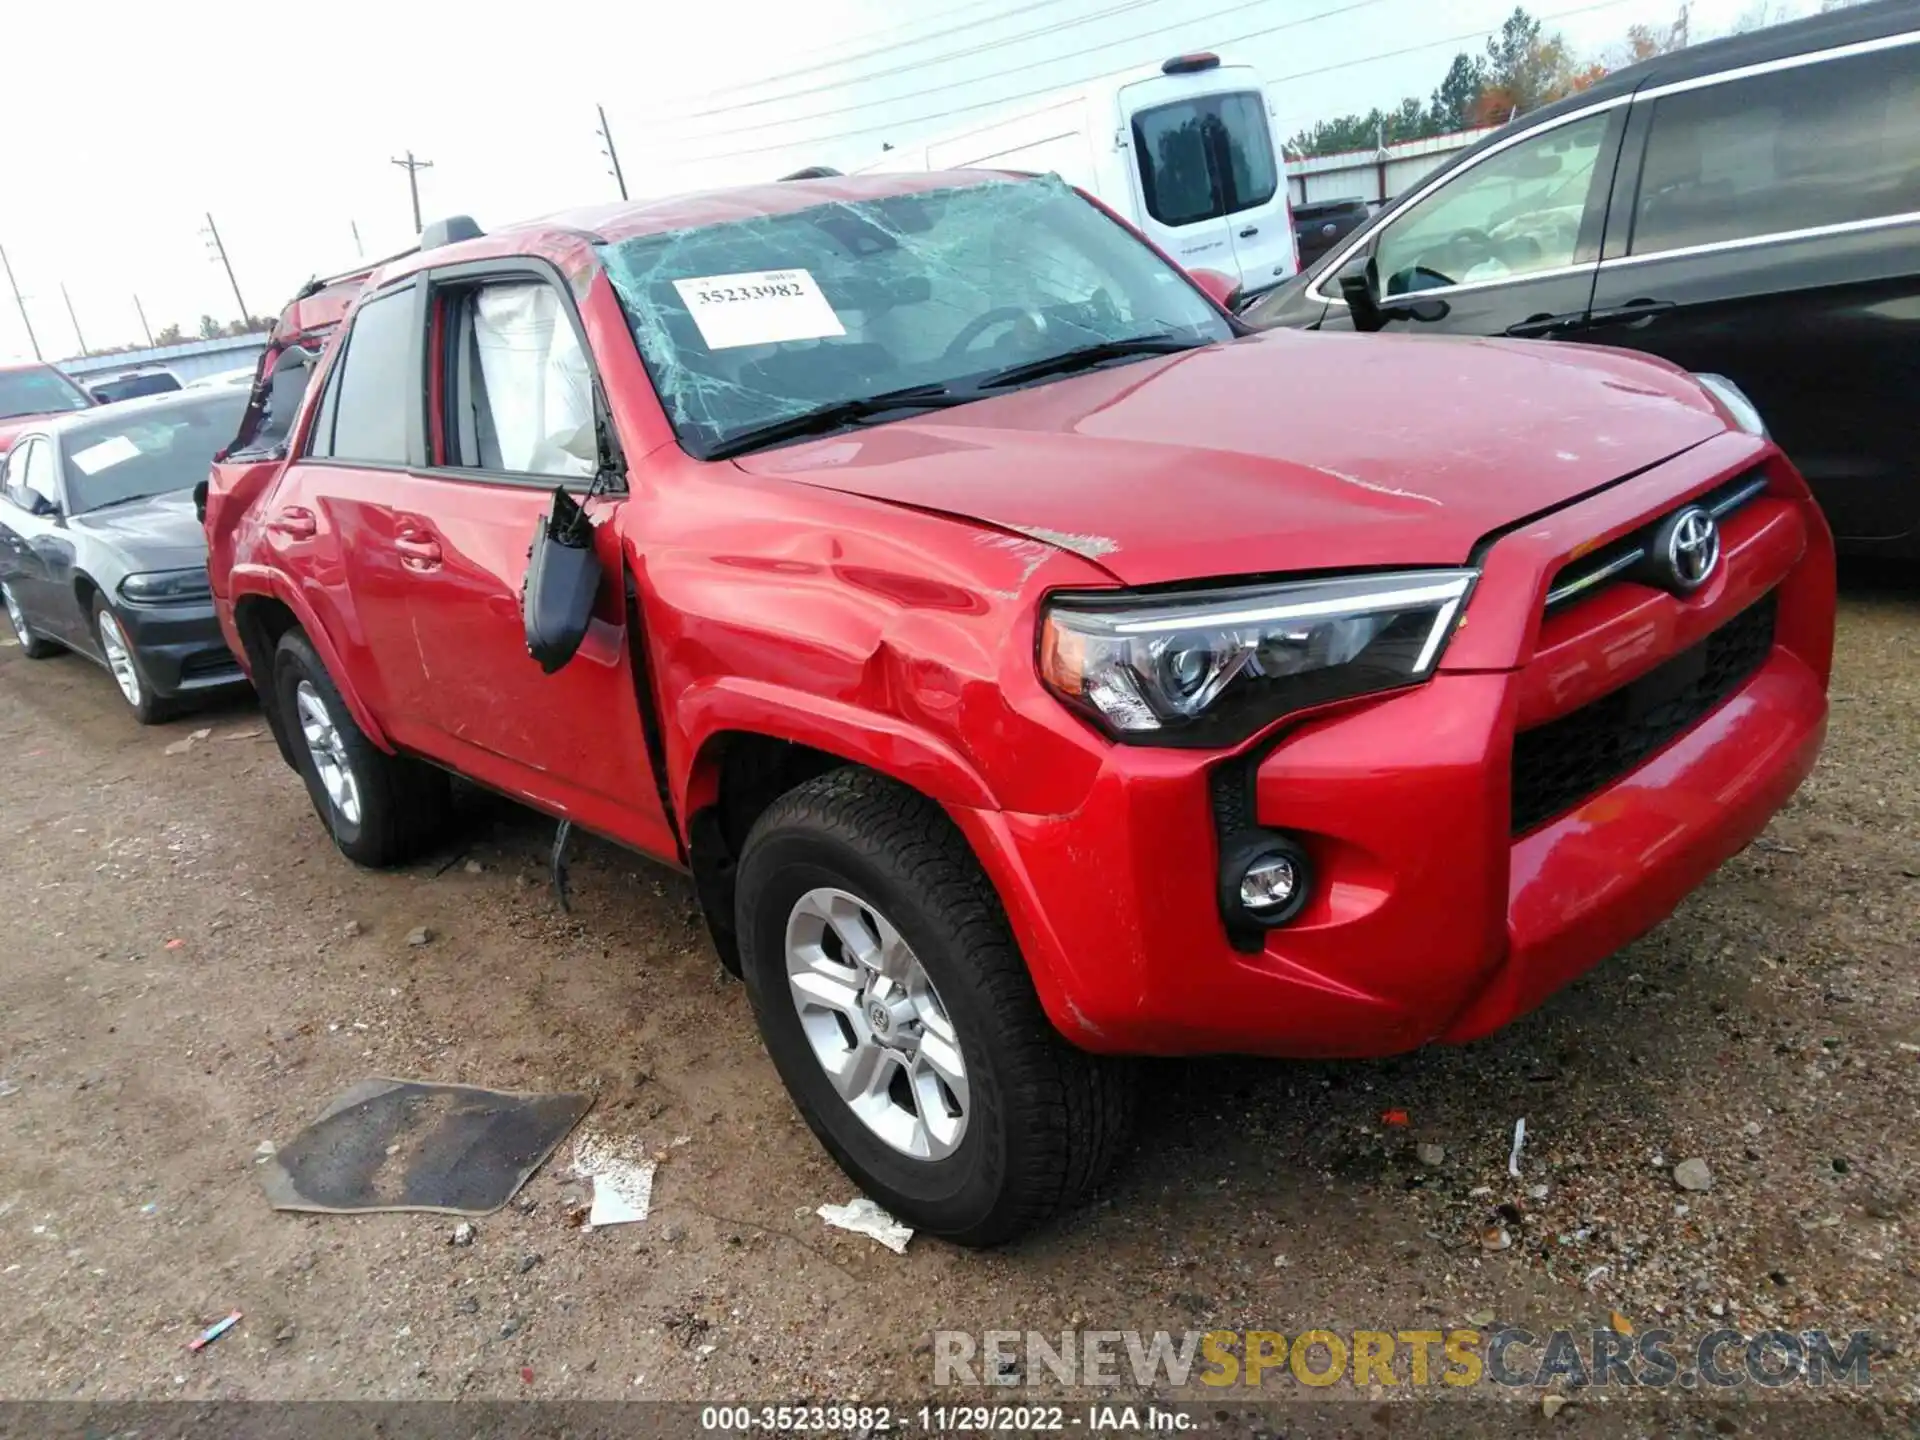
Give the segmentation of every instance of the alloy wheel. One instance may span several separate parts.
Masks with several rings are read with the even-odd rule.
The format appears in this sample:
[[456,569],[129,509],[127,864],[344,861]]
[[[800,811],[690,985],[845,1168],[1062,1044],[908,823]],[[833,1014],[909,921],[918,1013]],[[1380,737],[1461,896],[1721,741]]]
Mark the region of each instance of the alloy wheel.
[[810,1048],[839,1096],[868,1129],[895,1150],[921,1160],[939,1160],[955,1152],[966,1134],[970,1088],[958,1039],[946,1010],[919,960],[895,927],[868,903],[840,889],[818,888],[801,895],[789,915],[785,938],[786,965],[792,998]]
[[0,595],[19,643],[23,647],[31,646],[34,637],[29,624],[10,586],[0,585]]
[[361,817],[360,795],[341,734],[320,694],[310,681],[302,679],[296,688],[295,697],[298,723],[319,777],[331,803],[341,818],[350,825],[358,825]]
[[141,705],[143,697],[142,682],[134,661],[132,648],[116,617],[110,609],[102,609],[98,618],[98,632],[104,654],[111,672],[127,702],[137,709]]

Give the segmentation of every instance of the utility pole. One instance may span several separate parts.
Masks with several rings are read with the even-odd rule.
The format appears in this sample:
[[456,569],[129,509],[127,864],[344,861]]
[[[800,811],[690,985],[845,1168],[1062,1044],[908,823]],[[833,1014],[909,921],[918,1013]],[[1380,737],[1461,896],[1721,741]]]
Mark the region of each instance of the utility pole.
[[0,247],[0,267],[4,268],[24,326],[28,335],[36,360],[44,359],[35,335],[22,297],[10,265],[4,251],[4,247]]
[[209,211],[206,215],[208,240],[211,252],[216,255],[224,267],[240,311],[241,320],[244,325],[251,317],[240,291],[224,246],[219,236],[212,216]]
[[616,179],[620,195],[623,201],[629,198],[623,174],[603,106],[597,104],[596,108],[599,116],[599,138],[605,142],[603,152],[611,162],[611,176]]
[[90,353],[79,327],[76,314],[66,287],[63,281],[60,287],[82,357]]
[[357,221],[349,220],[358,258],[364,259],[364,246],[357,225]]
[[133,299],[143,330],[146,336],[148,347],[153,349],[155,344],[150,325],[144,313],[144,308],[136,292]]
[[432,168],[433,162],[416,160],[412,151],[408,150],[404,159],[393,159],[390,163],[405,169],[408,175],[412,206],[414,229],[417,234],[423,229],[417,179],[418,170]]

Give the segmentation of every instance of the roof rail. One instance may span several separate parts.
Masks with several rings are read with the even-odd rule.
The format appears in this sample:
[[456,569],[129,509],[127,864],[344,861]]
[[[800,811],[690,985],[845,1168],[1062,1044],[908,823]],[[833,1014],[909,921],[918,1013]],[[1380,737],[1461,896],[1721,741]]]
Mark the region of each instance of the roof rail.
[[294,297],[296,301],[310,296],[335,284],[358,277],[364,277],[374,270],[400,259],[416,254],[421,247],[416,245],[372,261],[366,261],[355,267],[332,275],[311,277],[301,288]]
[[428,222],[421,231],[419,249],[423,251],[482,237],[485,233],[473,218],[467,215],[455,215]]

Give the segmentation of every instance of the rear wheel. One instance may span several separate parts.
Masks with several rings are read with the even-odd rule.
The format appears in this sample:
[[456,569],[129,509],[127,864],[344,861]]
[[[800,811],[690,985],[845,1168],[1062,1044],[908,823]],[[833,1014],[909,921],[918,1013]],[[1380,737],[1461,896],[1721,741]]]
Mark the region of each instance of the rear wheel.
[[103,656],[118,688],[142,725],[159,724],[172,716],[173,708],[168,701],[156,695],[141,666],[138,655],[119,618],[104,596],[96,595],[93,602],[93,623]]
[[1131,1128],[1133,1068],[1071,1048],[1047,1022],[993,889],[951,821],[927,798],[870,772],[844,768],[807,782],[776,801],[752,828],[738,868],[737,916],[746,986],[768,1049],[803,1118],[849,1176],[886,1209],[911,1226],[970,1246],[1009,1240],[1080,1200],[1108,1169]]
[[53,655],[59,648],[55,643],[39,636],[33,631],[29,622],[10,586],[0,582],[0,596],[23,654],[29,659],[41,659]]
[[452,802],[447,774],[414,759],[383,753],[362,732],[305,635],[292,629],[280,641],[275,654],[273,690],[311,800],[342,853],[359,864],[380,868],[404,862],[432,845],[444,827]]

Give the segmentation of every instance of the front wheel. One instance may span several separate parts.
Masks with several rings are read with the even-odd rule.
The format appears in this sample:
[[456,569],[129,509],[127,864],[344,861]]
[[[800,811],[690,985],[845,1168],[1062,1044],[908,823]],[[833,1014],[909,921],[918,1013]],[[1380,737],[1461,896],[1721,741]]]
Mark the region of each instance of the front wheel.
[[298,630],[289,630],[281,639],[274,655],[273,692],[313,805],[344,855],[363,866],[386,867],[411,859],[437,840],[451,807],[450,784],[445,773],[414,759],[383,753],[362,732],[308,639]]
[[171,716],[174,708],[168,701],[156,695],[141,666],[138,655],[117,614],[103,595],[96,595],[93,604],[93,621],[97,638],[104,658],[117,686],[141,725],[160,724]]
[[811,780],[777,800],[752,828],[738,870],[737,921],[748,993],[773,1061],[804,1119],[849,1176],[886,1209],[913,1227],[967,1245],[991,1245],[1013,1238],[1081,1199],[1111,1165],[1131,1126],[1134,1074],[1130,1065],[1076,1051],[1048,1024],[993,889],[949,819],[927,798],[873,773],[845,768]]

